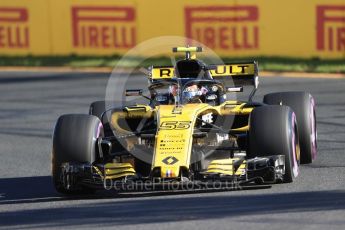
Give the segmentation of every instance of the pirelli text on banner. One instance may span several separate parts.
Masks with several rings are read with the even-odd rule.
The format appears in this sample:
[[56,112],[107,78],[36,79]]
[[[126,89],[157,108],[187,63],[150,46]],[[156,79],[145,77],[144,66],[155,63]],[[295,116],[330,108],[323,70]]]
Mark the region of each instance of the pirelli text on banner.
[[317,22],[317,50],[322,51],[328,51],[345,52],[345,2],[344,5],[321,5],[317,6],[316,10]]
[[259,48],[259,28],[257,23],[259,19],[259,10],[258,6],[251,5],[249,6],[242,6],[217,5],[213,6],[201,6],[185,7],[185,26],[186,30],[185,32],[187,37],[198,41],[213,49],[238,50],[251,50]]
[[136,16],[135,9],[131,7],[103,6],[73,6],[71,10],[72,14],[73,42],[73,47],[78,48],[133,48],[136,44],[136,28],[135,24]]
[[28,9],[21,7],[0,7],[0,49],[2,48],[15,49],[28,48],[30,43],[29,42],[29,31],[28,22],[29,18]]

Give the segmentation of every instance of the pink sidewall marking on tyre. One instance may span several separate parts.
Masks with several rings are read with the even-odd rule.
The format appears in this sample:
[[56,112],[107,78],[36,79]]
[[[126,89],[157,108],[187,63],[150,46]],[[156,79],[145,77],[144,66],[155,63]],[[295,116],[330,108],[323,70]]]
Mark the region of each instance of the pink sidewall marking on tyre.
[[291,129],[292,135],[292,145],[293,165],[292,164],[293,170],[293,176],[296,178],[298,176],[299,172],[299,168],[296,155],[296,137],[295,132],[296,116],[294,112],[292,115],[292,131]]
[[97,139],[100,135],[101,130],[103,126],[101,122],[100,122],[97,128],[96,133],[96,137]]
[[315,108],[315,102],[313,97],[311,95],[310,97],[310,119],[309,119],[311,123],[310,126],[311,124],[311,149],[312,159],[313,161],[316,157],[317,153],[317,145],[316,147],[317,136],[316,123],[314,114]]

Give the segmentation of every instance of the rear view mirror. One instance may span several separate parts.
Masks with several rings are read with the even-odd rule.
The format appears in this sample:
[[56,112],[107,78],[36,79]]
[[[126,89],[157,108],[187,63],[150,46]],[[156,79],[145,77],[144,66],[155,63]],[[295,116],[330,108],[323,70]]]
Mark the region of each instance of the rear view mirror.
[[126,89],[125,96],[142,96],[143,93],[141,89],[128,89],[127,91]]
[[209,70],[217,70],[217,65],[208,65],[206,69]]
[[243,92],[243,87],[228,87],[227,90],[227,92]]
[[147,97],[148,96],[143,95],[143,90],[139,89],[127,89],[125,93],[125,96],[140,96],[150,101],[151,101],[151,98]]

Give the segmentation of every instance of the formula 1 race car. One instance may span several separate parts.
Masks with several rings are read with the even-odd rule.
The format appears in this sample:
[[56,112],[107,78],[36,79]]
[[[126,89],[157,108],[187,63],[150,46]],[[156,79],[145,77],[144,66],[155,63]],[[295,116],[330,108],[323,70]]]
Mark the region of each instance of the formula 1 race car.
[[[263,103],[252,101],[254,94],[258,87],[258,63],[254,62],[208,65],[194,57],[190,52],[202,52],[202,47],[176,47],[172,51],[185,53],[185,58],[177,61],[176,66],[150,67],[147,76],[149,80],[148,96],[144,94],[142,89],[129,89],[125,91],[126,96],[146,97],[148,104],[137,104],[106,109],[105,100],[91,103],[89,115],[70,114],[61,116],[57,121],[53,136],[52,161],[52,176],[55,187],[58,192],[66,194],[78,194],[92,192],[116,183],[123,185],[150,182],[154,185],[176,184],[180,185],[187,184],[202,186],[215,182],[224,183],[247,184],[287,183],[292,182],[299,172],[299,165],[311,163],[315,158],[317,150],[316,133],[315,102],[310,94],[303,92],[287,92],[271,93],[264,96]],[[228,100],[231,95],[236,95],[243,91],[244,87],[252,89],[248,101]]]

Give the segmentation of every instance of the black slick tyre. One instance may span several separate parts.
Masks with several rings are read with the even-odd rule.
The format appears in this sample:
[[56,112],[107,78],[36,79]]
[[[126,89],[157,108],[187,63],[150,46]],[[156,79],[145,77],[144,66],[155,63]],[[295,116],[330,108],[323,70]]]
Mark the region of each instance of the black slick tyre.
[[283,182],[288,183],[292,182],[294,178],[298,176],[298,168],[299,164],[298,159],[299,152],[298,135],[296,117],[292,109],[286,106],[265,106],[254,108],[250,116],[249,141],[249,149],[248,156],[249,158],[260,157],[275,155],[285,155],[285,172]]
[[72,114],[70,115],[62,115],[57,121],[54,131],[53,136],[52,159],[52,177],[55,188],[59,193],[66,194],[84,194],[93,192],[91,188],[82,187],[67,189],[63,186],[62,173],[61,167],[63,163],[87,163],[92,164],[98,157],[97,138],[104,136],[102,123],[96,116],[77,114]]
[[288,106],[295,112],[297,120],[298,126],[300,147],[301,149],[301,158],[300,160],[301,164],[307,164],[311,163],[316,158],[317,152],[317,134],[316,123],[315,102],[314,98],[308,93],[304,92],[281,92],[279,93],[274,93],[268,94],[264,96],[264,103],[272,105],[278,105],[280,104]]

